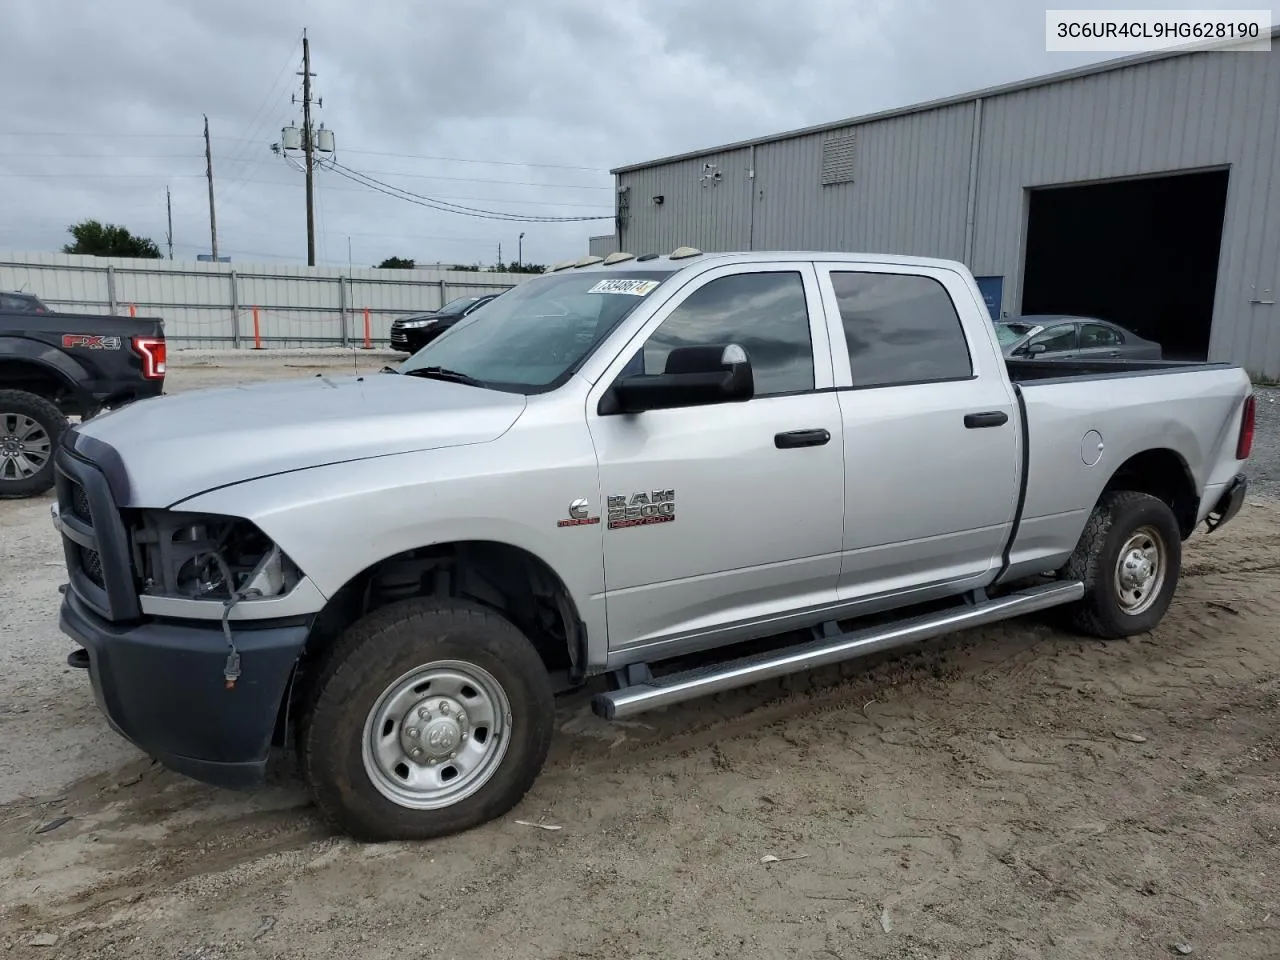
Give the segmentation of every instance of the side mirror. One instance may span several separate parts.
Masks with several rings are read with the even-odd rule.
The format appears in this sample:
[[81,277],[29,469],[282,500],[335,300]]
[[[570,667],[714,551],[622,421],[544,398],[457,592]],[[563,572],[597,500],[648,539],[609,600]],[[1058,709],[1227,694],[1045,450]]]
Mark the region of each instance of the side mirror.
[[737,344],[675,348],[668,356],[663,374],[627,376],[619,379],[601,401],[599,413],[606,415],[750,400],[754,395],[754,379],[751,364],[745,350]]
[[1027,354],[1032,356],[1041,354],[1047,351],[1047,345],[1043,343],[1031,343],[1026,349]]

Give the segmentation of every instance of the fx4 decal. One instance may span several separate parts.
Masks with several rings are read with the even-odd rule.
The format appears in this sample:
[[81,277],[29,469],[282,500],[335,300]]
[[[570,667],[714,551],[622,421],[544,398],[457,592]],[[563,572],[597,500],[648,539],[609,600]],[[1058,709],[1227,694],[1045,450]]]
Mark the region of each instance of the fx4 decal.
[[584,498],[578,498],[571,502],[568,509],[568,517],[561,519],[557,522],[558,527],[567,527],[599,524],[601,517],[590,515],[589,502]]
[[675,521],[675,490],[654,490],[650,493],[637,492],[629,496],[609,496],[607,501],[608,509],[607,529],[622,529]]
[[119,350],[121,346],[121,338],[117,336],[89,335],[77,334],[63,334],[62,339],[62,347],[67,348],[81,348],[93,350]]

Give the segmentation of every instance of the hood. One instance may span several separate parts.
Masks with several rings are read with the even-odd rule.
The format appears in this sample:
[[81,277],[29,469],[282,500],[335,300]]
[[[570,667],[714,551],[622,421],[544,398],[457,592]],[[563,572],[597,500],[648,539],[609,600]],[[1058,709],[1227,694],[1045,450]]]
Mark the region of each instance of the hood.
[[69,432],[68,439],[78,454],[98,464],[105,472],[118,502],[125,506],[165,507],[210,489],[273,474],[357,459],[492,441],[509,429],[525,408],[526,397],[405,375],[372,374],[259,383],[237,387],[210,389],[137,401],[93,418]]

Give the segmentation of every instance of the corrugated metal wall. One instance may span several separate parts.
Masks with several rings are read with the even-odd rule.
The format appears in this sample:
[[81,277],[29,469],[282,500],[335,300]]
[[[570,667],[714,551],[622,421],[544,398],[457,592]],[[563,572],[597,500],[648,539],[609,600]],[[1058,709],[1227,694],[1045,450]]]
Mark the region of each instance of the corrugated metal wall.
[[[861,251],[945,257],[965,261],[976,275],[1004,276],[1004,310],[1015,313],[1020,303],[1028,188],[1227,166],[1230,178],[1209,358],[1240,363],[1255,373],[1280,379],[1280,305],[1280,280],[1280,44],[1267,53],[1203,52],[1148,62],[1049,84],[921,111],[623,172],[618,177],[619,189],[629,188],[629,209],[619,236],[619,247],[632,252],[666,251],[685,243],[707,250],[790,249]],[[855,133],[855,182],[821,185],[822,140]],[[967,229],[975,120],[981,115],[971,230]],[[724,176],[719,184],[702,186],[705,162],[717,163]]]
[[589,238],[589,246],[588,255],[593,256],[606,257],[611,254],[618,251],[617,240],[616,235],[609,235],[593,236]]
[[750,154],[749,150],[738,150],[698,158],[660,167],[638,170],[620,179],[619,189],[626,189],[624,221],[619,237],[619,249],[638,255],[652,252],[667,253],[682,245],[691,244],[709,250],[745,249],[749,246],[751,185],[748,177]]
[[363,342],[365,308],[369,310],[370,332],[375,343],[385,344],[390,324],[396,317],[428,311],[455,297],[501,291],[530,279],[532,275],[426,269],[390,270],[223,264],[92,257],[41,252],[37,254],[0,254],[0,289],[33,292],[54,309],[65,312],[157,316],[165,321],[166,337],[178,346],[213,347],[253,344],[255,306],[263,343],[272,347]]
[[975,273],[1005,275],[1005,310],[1015,310],[1020,302],[1027,188],[1229,166],[1229,182],[1209,357],[1239,363],[1256,373],[1280,378],[1280,337],[1273,332],[1280,318],[1275,305],[1251,303],[1251,299],[1274,299],[1280,282],[1280,46],[1267,53],[1204,53],[1163,60],[984,100],[972,267]]

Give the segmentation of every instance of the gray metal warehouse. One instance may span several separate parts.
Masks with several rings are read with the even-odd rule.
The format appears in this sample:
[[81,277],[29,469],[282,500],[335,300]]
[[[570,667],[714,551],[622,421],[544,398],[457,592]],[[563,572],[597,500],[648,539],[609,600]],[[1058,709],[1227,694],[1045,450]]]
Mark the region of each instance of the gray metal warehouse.
[[972,269],[994,315],[1062,313],[1104,317],[1162,343],[1167,358],[1235,361],[1259,378],[1280,379],[1280,49],[1277,27],[1270,52],[1186,51],[1139,55],[941,100],[617,168],[617,233],[591,239],[592,251],[665,252],[687,243],[705,250],[839,250],[931,256],[960,260]]

